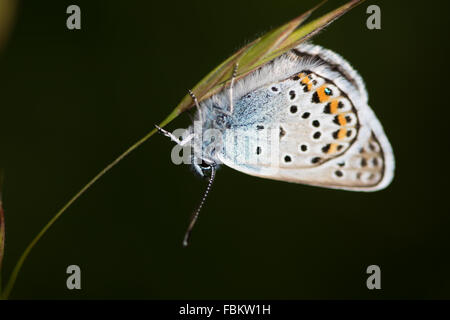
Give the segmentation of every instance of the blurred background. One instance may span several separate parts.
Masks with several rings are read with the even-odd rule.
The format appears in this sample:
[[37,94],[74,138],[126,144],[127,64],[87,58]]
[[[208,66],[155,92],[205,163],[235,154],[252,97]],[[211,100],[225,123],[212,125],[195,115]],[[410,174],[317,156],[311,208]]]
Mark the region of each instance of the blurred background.
[[[397,163],[396,175],[390,188],[374,193],[353,193],[259,179],[222,167],[193,234],[191,247],[185,249],[180,245],[192,211],[198,204],[206,183],[195,176],[187,165],[176,166],[170,161],[171,141],[157,134],[108,174],[70,208],[38,244],[23,267],[11,299],[337,299],[450,299],[448,179],[449,134],[448,83],[448,1],[366,1],[319,34],[313,41],[343,55],[364,76],[371,102],[393,146]],[[241,46],[274,27],[280,25],[317,4],[317,0],[249,1],[99,1],[18,1],[10,21],[0,12],[3,25],[11,25],[10,33],[0,32],[0,166],[5,172],[3,199],[5,208],[7,236],[4,281],[27,244],[64,203],[107,164],[161,121],[202,77]],[[66,267],[72,264],[81,266],[82,291],[66,289]],[[81,7],[81,31],[66,29],[66,8],[73,3]],[[366,8],[372,3],[381,6],[381,30],[366,29]],[[366,267],[373,264],[381,266],[381,290],[366,289]],[[185,113],[167,127],[171,130],[189,125],[190,119]],[[346,2],[330,1],[313,15],[317,17]]]

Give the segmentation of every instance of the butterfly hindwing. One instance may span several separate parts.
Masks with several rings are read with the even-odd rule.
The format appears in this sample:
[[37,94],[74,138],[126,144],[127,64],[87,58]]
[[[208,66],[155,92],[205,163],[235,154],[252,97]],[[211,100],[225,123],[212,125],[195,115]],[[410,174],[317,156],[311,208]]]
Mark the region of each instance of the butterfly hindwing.
[[231,130],[225,134],[225,148],[218,156],[225,165],[248,174],[278,180],[352,190],[370,191],[379,189],[388,185],[393,176],[394,162],[391,147],[378,120],[367,103],[367,94],[362,79],[348,63],[335,53],[317,46],[307,44],[299,47],[260,70],[256,75],[240,83],[235,98],[235,108]]

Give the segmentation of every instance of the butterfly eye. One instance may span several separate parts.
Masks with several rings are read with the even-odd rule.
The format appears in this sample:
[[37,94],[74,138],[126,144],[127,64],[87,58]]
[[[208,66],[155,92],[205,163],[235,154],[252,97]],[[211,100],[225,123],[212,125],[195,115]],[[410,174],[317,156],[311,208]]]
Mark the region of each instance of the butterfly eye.
[[218,117],[217,115],[216,122],[218,125],[223,125],[225,121],[225,119],[223,115],[219,115]]
[[230,129],[231,127],[231,125],[224,115],[219,115],[216,117],[216,121],[217,125],[221,126],[225,126],[225,128]]

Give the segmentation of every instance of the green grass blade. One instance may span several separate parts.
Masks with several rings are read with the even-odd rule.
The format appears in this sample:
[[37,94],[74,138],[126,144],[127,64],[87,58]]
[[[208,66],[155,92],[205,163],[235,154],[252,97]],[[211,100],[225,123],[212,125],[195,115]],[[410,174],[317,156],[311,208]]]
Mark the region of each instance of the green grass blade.
[[283,54],[299,45],[303,42],[308,40],[321,31],[326,27],[350,10],[365,0],[352,0],[346,4],[319,18],[311,22],[306,24],[293,32],[281,43],[279,49],[261,59],[256,63],[248,68],[248,70],[242,70],[244,76]]
[[279,48],[279,47],[299,25],[300,25],[318,8],[323,5],[327,1],[325,0],[318,4],[318,5],[285,24],[280,27],[269,32],[260,38],[260,40],[249,50],[243,55],[239,62],[239,66],[241,70],[245,70],[259,61],[263,57],[268,55]]
[[346,4],[323,16],[307,24],[300,29],[293,32],[282,44],[280,50],[285,52],[295,47],[302,42],[308,40],[321,31],[333,22],[353,8],[365,1],[366,0],[352,0]]

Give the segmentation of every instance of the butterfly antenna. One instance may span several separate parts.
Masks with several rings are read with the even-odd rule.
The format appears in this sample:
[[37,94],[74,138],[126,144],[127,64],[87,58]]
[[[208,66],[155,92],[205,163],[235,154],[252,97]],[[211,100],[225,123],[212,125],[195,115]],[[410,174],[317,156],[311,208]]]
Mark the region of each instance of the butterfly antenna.
[[184,247],[187,247],[189,243],[190,236],[193,228],[198,218],[200,212],[203,206],[212,186],[213,182],[215,178],[215,164],[211,165],[211,175],[206,189],[199,206],[192,216],[191,219],[190,223],[184,237],[183,244]]

